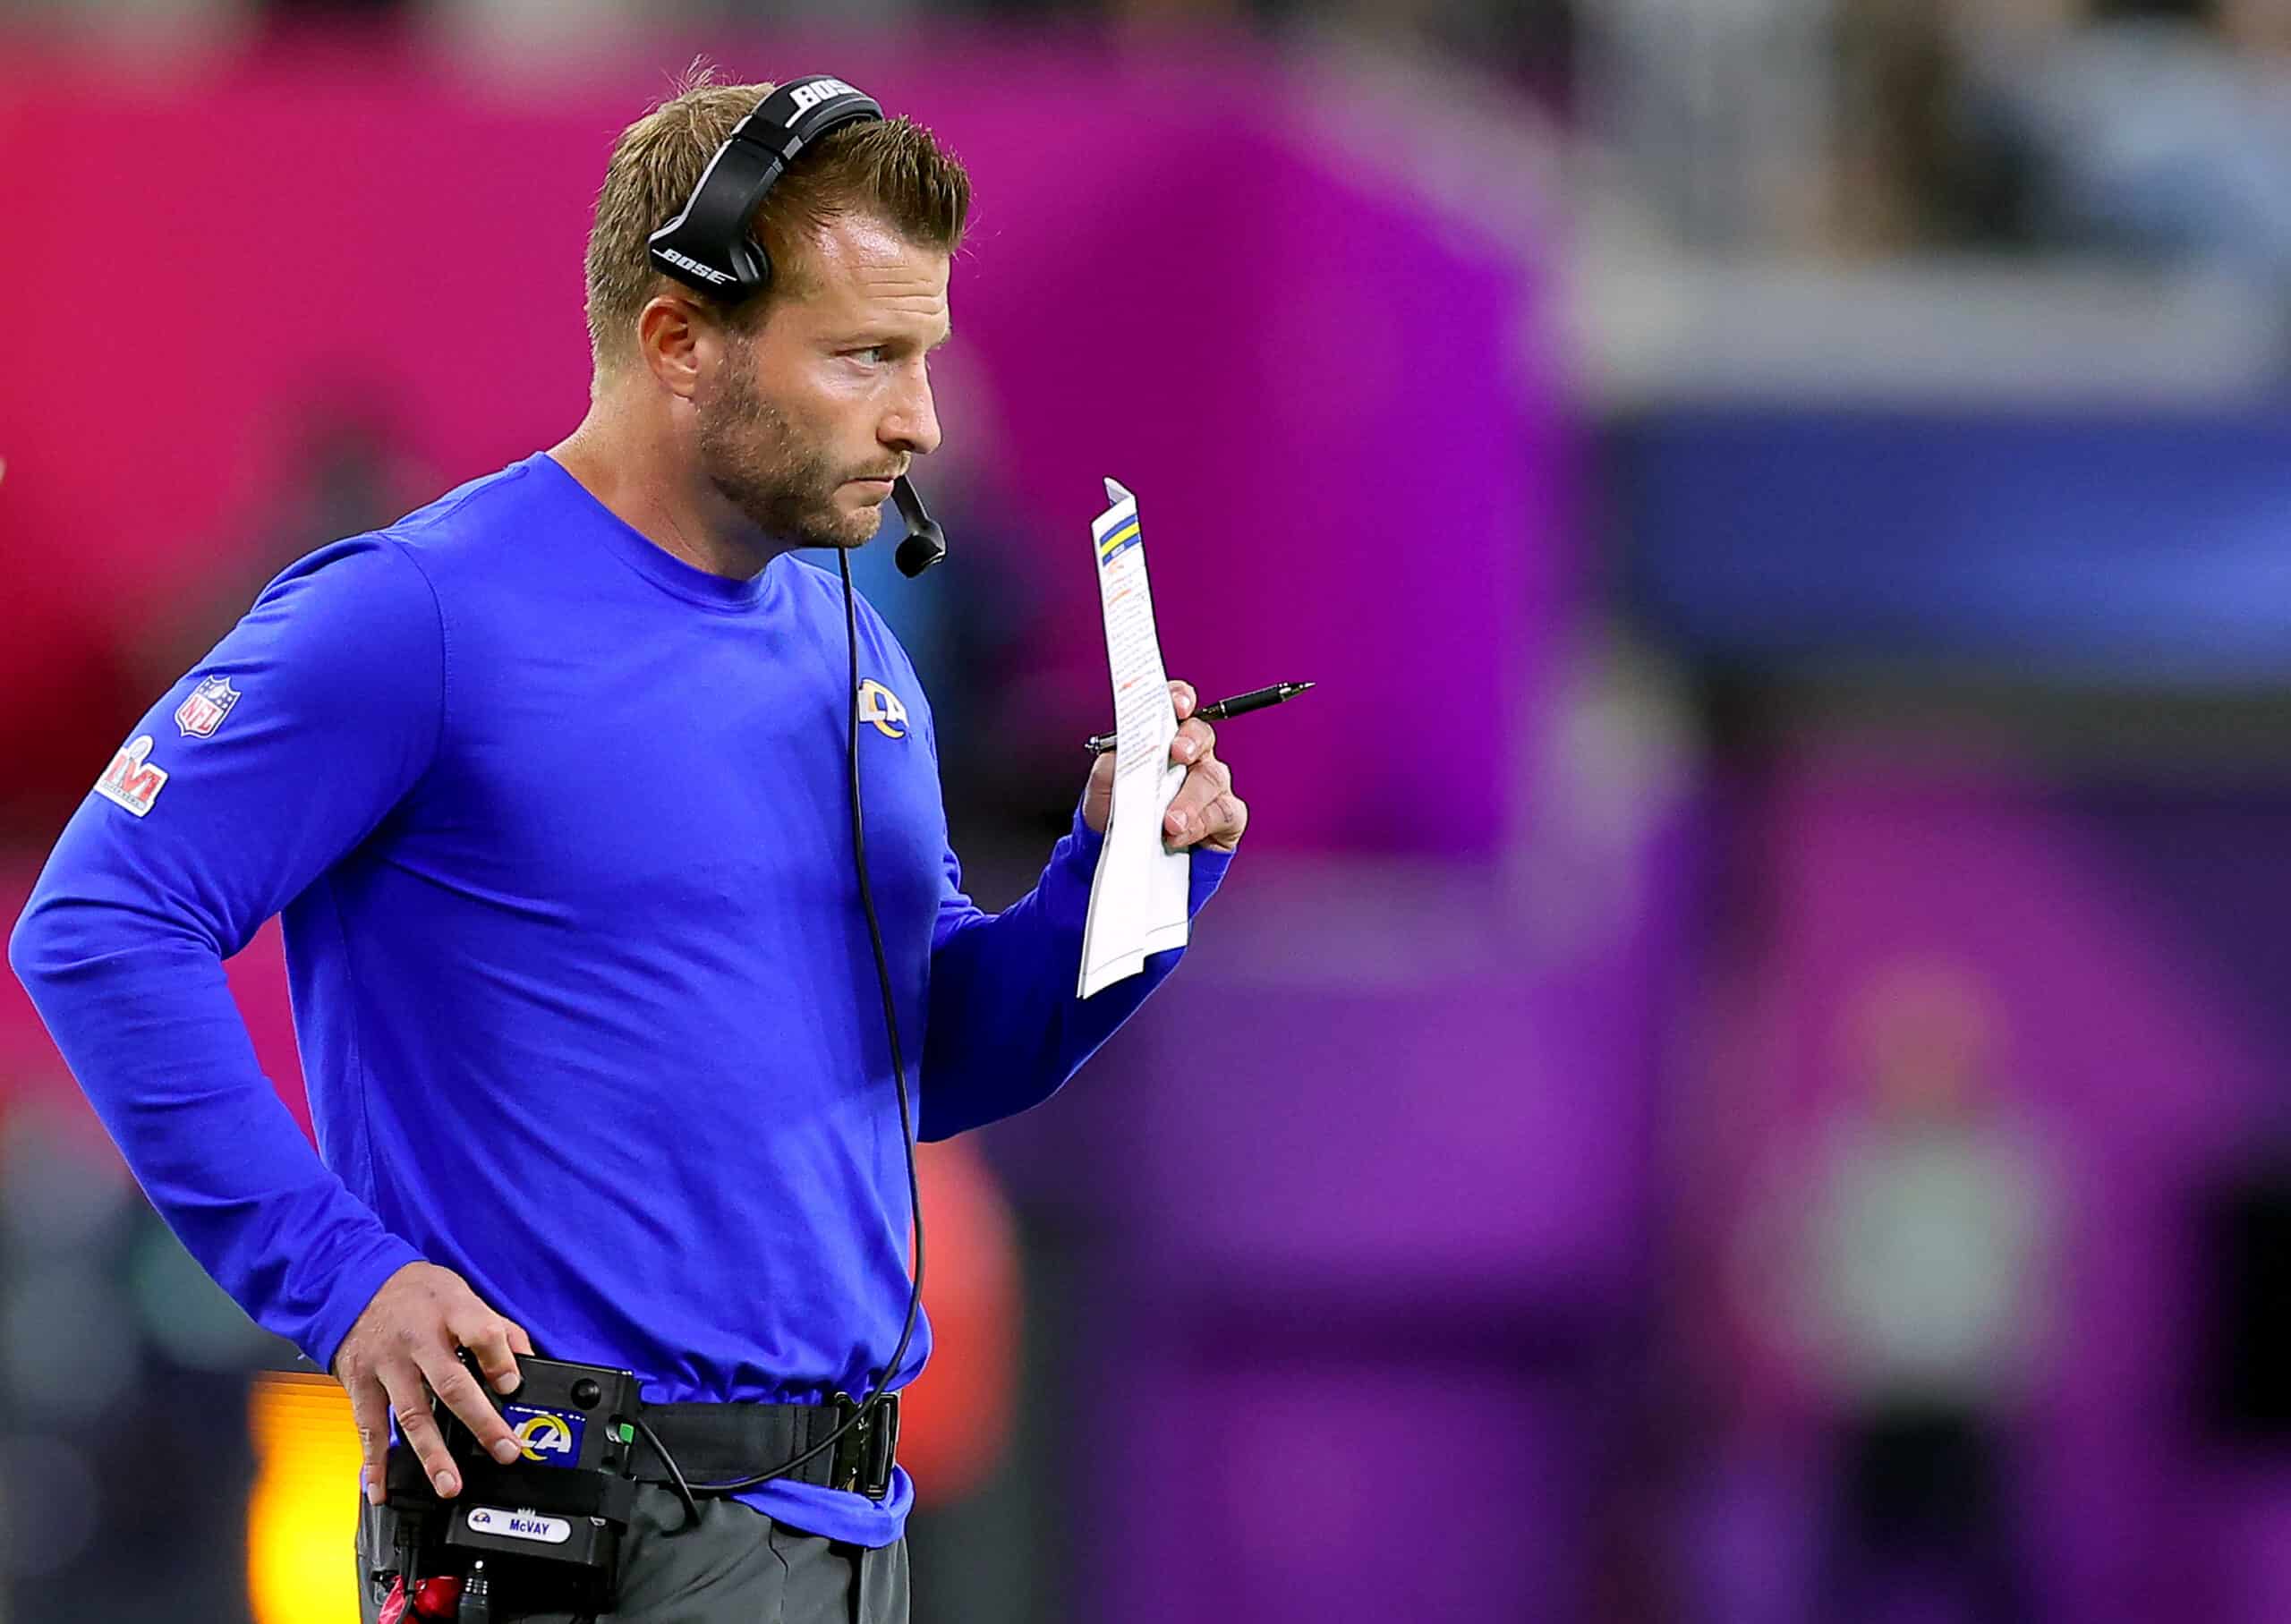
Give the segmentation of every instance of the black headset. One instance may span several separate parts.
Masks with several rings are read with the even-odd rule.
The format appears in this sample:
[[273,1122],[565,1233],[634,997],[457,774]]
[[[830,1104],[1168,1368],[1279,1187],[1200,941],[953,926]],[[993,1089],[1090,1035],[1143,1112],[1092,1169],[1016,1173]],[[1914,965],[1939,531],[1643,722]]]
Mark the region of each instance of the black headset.
[[[727,305],[740,302],[767,288],[772,273],[767,251],[750,234],[749,223],[774,183],[801,152],[839,128],[883,118],[881,104],[839,78],[816,74],[781,84],[736,125],[711,158],[680,213],[648,237],[650,262],[660,272]],[[897,566],[910,579],[946,557],[944,531],[929,516],[910,480],[902,475],[894,484],[893,501],[909,531],[896,552]]]

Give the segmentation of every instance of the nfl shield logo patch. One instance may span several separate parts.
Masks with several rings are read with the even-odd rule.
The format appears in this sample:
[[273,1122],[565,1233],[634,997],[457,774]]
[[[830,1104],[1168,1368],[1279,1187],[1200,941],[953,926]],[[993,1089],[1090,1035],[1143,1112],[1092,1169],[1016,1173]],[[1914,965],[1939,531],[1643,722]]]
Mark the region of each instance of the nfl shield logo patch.
[[212,736],[242,696],[227,677],[211,676],[202,678],[173,715],[183,736]]

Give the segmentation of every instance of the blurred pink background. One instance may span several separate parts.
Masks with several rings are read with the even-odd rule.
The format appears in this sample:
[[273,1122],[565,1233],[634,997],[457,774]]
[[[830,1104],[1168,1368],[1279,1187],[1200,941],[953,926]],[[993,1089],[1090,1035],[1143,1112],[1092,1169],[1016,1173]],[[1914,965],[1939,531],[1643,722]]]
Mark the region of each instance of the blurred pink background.
[[[55,834],[133,719],[293,557],[558,439],[586,400],[579,254],[608,144],[702,48],[743,77],[830,67],[933,126],[969,164],[978,196],[940,390],[948,447],[918,472],[955,553],[918,584],[863,552],[860,582],[914,650],[941,721],[953,838],[983,902],[1015,898],[1062,827],[1111,702],[1082,538],[1107,474],[1140,493],[1168,664],[1209,694],[1313,679],[1314,695],[1223,732],[1253,827],[1179,977],[1057,1101],[977,1136],[938,1174],[970,1254],[942,1283],[942,1414],[913,1534],[922,1620],[2267,1620],[2291,1610],[2291,964],[2274,941],[2291,901],[2291,7],[2062,0],[1984,9],[1835,0],[975,4],[921,16],[897,0],[760,21],[727,0],[318,5],[120,0],[0,19],[1,306],[15,312],[0,374],[0,897],[12,917]],[[13,982],[0,988],[0,1480],[47,1490],[0,1498],[0,1607],[124,1620],[246,1618],[247,1383],[293,1361],[208,1286],[140,1203]],[[280,1093],[301,1107],[274,933],[233,974]],[[189,1474],[217,1488],[192,1517],[159,1492]]]

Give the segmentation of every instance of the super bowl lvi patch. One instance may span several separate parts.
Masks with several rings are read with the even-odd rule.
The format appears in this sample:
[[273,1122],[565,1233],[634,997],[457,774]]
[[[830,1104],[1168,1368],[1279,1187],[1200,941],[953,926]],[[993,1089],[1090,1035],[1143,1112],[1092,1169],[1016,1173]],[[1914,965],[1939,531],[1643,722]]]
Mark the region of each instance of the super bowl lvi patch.
[[148,762],[154,743],[153,736],[144,734],[119,751],[95,786],[96,793],[141,818],[148,814],[170,775],[166,770]]

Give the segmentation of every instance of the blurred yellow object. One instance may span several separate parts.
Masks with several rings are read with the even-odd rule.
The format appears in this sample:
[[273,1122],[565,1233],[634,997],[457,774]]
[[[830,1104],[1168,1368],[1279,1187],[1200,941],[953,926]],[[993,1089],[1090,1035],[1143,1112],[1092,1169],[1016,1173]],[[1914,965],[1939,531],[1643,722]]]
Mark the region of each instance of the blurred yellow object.
[[360,1458],[355,1428],[344,1390],[329,1377],[267,1372],[255,1377],[250,1395],[250,1426],[258,1471],[248,1505],[248,1590],[256,1624],[359,1624],[352,1542],[355,1532]]

